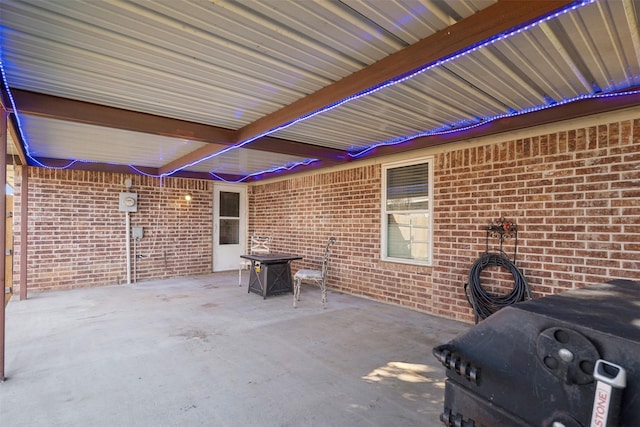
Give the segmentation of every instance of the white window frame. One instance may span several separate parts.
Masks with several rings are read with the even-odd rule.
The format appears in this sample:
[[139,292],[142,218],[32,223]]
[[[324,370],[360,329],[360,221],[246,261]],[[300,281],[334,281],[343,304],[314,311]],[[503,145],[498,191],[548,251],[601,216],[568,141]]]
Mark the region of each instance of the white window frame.
[[[433,199],[434,177],[434,158],[431,156],[382,164],[381,213],[381,259],[385,261],[406,264],[426,266],[431,266],[433,262],[433,212],[434,206]],[[422,260],[394,257],[387,255],[388,247],[388,213],[426,212],[428,215],[428,231],[427,260]],[[411,210],[403,211],[387,211],[387,170],[395,168],[414,165],[428,163],[428,209]]]

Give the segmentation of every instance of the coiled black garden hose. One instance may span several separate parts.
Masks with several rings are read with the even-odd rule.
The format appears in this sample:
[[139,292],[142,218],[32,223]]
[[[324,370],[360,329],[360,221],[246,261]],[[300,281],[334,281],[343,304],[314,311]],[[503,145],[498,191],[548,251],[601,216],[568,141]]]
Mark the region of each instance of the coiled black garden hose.
[[[478,323],[479,318],[484,319],[501,309],[507,306],[524,300],[527,298],[531,299],[531,293],[527,282],[524,276],[511,259],[501,253],[485,253],[476,260],[470,271],[468,281],[464,286],[465,294],[469,303],[474,310],[475,316],[475,322]],[[494,294],[486,291],[481,285],[480,276],[481,272],[486,268],[491,266],[501,267],[509,271],[512,275],[514,279],[514,286],[510,293],[504,294]]]

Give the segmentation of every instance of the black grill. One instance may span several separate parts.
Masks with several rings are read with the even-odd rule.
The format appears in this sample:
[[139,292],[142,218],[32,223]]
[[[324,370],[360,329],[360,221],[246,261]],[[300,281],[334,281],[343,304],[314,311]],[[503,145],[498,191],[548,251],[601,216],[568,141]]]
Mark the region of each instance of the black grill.
[[[524,426],[567,427],[590,426],[592,417],[595,425],[640,427],[640,282],[617,280],[605,284],[590,286],[560,294],[523,302],[502,309],[481,322],[465,334],[434,349],[434,354],[447,369],[444,410],[440,418],[445,425],[463,427]],[[604,409],[601,386],[612,382],[610,397]],[[606,424],[601,418],[607,409]]]

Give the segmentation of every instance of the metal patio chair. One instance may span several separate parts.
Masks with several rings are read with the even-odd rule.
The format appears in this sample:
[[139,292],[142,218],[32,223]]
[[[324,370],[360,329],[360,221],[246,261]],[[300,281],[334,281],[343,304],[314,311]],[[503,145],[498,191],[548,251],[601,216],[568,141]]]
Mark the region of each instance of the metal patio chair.
[[[264,236],[252,235],[251,238],[250,250],[250,254],[269,254],[272,237],[268,236]],[[242,286],[242,270],[250,268],[252,264],[250,260],[241,259],[239,266],[239,286]]]
[[293,307],[296,308],[296,304],[300,299],[300,287],[302,282],[315,284],[320,287],[322,294],[322,298],[323,308],[326,308],[327,295],[326,286],[329,256],[331,247],[336,241],[336,237],[330,237],[325,247],[321,270],[304,269],[298,270],[294,276],[294,294]]

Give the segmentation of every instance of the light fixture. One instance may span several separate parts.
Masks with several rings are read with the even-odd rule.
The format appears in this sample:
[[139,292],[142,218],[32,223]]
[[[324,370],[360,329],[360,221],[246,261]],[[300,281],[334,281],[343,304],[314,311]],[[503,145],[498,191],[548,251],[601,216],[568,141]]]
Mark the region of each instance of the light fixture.
[[186,195],[185,193],[184,199],[188,202],[190,202],[192,199],[193,198],[191,193],[187,193]]

